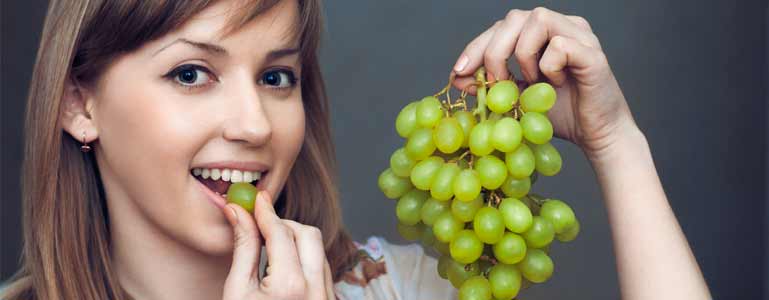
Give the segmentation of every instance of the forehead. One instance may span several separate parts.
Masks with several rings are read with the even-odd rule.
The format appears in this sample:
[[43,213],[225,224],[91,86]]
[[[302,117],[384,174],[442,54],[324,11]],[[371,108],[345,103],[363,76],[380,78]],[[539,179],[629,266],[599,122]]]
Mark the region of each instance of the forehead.
[[299,16],[297,0],[279,1],[268,9],[261,12],[245,23],[239,25],[238,21],[250,13],[245,1],[232,1],[218,1],[192,17],[175,30],[170,32],[149,45],[153,49],[164,43],[180,38],[184,38],[215,43],[224,47],[231,52],[245,51],[252,54],[256,50],[261,49],[268,51],[277,48],[287,48],[294,47],[298,44]]

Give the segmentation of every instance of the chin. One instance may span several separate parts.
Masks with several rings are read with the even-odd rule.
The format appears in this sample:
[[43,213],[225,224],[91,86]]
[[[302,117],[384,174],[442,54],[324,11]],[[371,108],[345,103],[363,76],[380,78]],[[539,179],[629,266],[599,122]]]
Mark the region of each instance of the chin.
[[193,246],[198,251],[206,255],[215,256],[227,256],[232,255],[234,244],[234,237],[231,227],[228,222],[217,226],[205,228],[204,230],[192,233],[191,234]]

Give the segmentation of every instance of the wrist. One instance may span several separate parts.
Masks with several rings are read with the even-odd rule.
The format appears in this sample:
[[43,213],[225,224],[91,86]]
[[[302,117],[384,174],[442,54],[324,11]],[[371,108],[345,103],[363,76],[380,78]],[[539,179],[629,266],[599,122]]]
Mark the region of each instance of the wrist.
[[649,152],[649,147],[648,142],[642,131],[638,128],[634,122],[630,122],[625,125],[618,128],[613,136],[607,139],[607,141],[602,147],[592,148],[583,147],[583,151],[588,159],[594,167],[598,168],[607,165],[614,165],[623,163],[627,159],[632,159],[632,157],[640,152]]

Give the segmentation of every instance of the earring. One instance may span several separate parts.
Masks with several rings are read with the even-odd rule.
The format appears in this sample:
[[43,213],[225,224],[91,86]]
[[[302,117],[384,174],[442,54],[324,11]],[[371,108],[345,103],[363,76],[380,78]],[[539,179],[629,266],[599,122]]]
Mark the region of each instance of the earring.
[[82,136],[82,144],[80,148],[83,153],[86,153],[90,151],[91,150],[91,146],[88,145],[85,140],[85,131],[83,131]]

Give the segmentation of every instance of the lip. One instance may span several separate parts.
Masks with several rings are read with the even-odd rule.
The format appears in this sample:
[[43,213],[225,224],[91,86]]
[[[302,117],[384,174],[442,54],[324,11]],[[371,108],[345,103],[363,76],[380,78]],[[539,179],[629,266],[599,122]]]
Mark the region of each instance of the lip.
[[217,194],[204,185],[204,184],[195,178],[194,176],[190,175],[194,181],[195,181],[202,191],[206,196],[206,197],[209,201],[220,209],[223,209],[226,204],[226,200],[221,196]]
[[223,169],[232,169],[244,171],[257,172],[263,173],[269,170],[269,166],[263,163],[254,161],[246,162],[248,161],[221,161],[217,162],[206,163],[202,164],[193,166],[192,168]]

